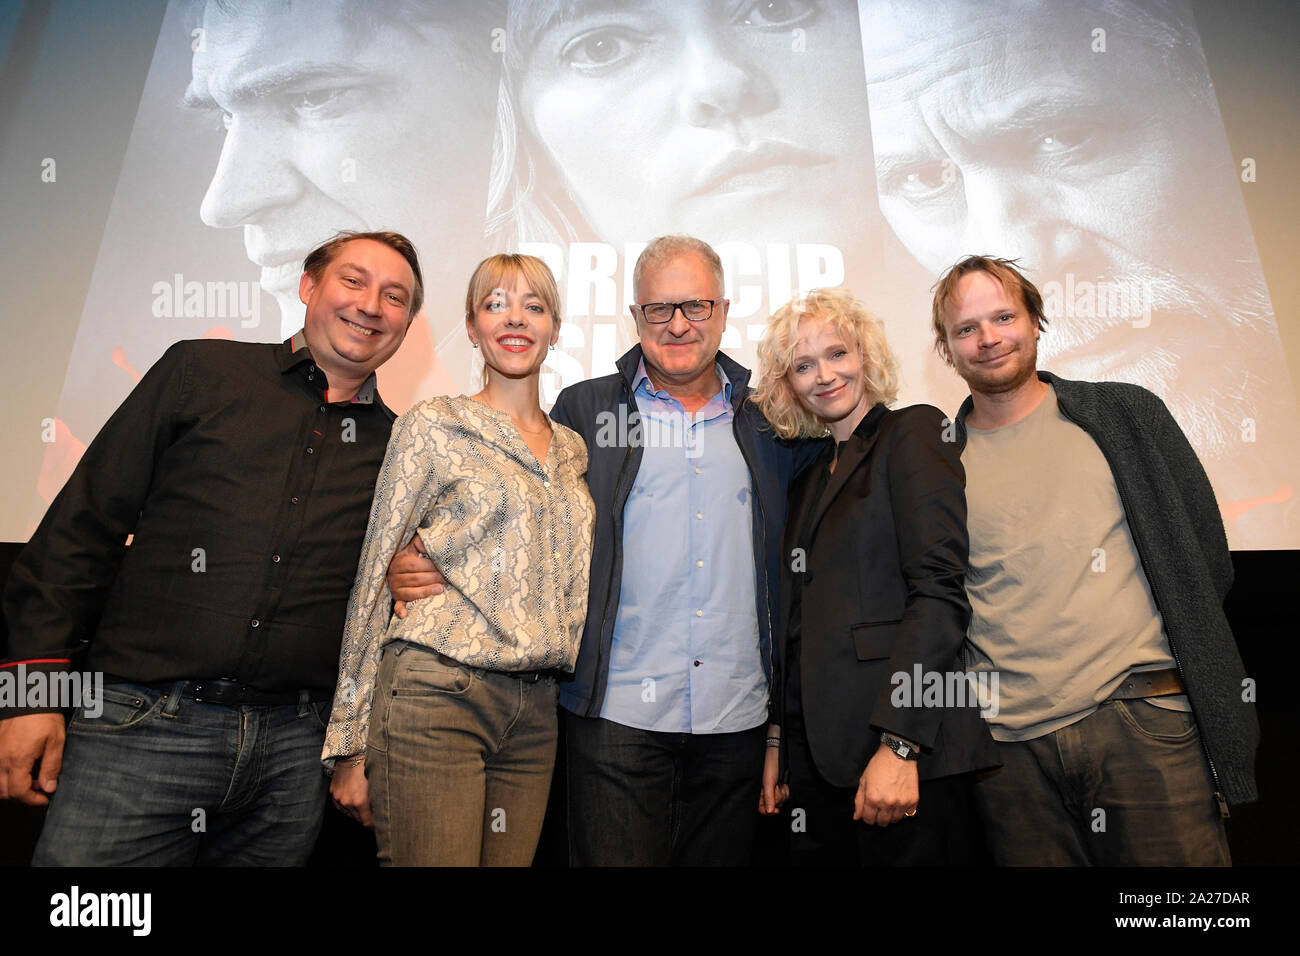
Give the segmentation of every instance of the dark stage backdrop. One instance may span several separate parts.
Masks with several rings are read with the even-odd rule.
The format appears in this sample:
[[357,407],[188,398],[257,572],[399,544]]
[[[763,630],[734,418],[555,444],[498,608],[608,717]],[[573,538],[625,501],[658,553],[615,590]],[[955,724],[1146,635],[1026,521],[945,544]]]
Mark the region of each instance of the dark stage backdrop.
[[[1300,820],[1293,811],[1292,795],[1300,791],[1300,767],[1296,763],[1294,742],[1299,728],[1291,703],[1282,696],[1280,676],[1290,672],[1290,647],[1296,628],[1289,598],[1300,575],[1300,552],[1255,552],[1234,553],[1236,581],[1225,606],[1249,674],[1256,679],[1262,739],[1257,768],[1260,803],[1234,808],[1227,827],[1234,865],[1300,864]],[[375,866],[375,843],[369,832],[330,809],[311,862],[315,866]],[[24,866],[30,862],[45,811],[0,801],[0,866]],[[546,820],[534,866],[567,866],[563,751],[561,747]],[[789,812],[776,819],[755,819],[758,830],[754,864],[782,866],[788,862]],[[6,577],[20,546],[0,544],[0,579]]]

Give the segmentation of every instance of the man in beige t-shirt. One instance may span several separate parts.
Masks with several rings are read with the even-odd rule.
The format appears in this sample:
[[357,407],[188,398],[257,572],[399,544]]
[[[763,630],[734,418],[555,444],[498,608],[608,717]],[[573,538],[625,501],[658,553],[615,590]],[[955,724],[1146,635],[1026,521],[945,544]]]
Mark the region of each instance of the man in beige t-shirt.
[[1002,865],[1216,865],[1230,862],[1223,823],[1228,804],[1255,800],[1253,765],[1259,730],[1236,646],[1221,607],[1232,578],[1230,556],[1209,481],[1183,434],[1158,398],[1135,385],[1067,381],[1036,370],[1036,340],[1045,324],[1040,293],[1010,261],[979,256],[962,260],[939,281],[932,305],[937,349],[972,389],[953,426],[967,476],[970,548],[967,588],[973,611],[966,650],[967,670],[997,674],[998,700],[986,712],[1005,767],[975,788],[995,859]]

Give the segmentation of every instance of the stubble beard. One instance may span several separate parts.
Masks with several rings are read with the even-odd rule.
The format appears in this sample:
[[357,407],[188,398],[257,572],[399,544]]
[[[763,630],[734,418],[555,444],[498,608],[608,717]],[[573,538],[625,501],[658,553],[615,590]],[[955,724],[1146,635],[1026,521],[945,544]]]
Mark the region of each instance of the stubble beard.
[[1037,351],[1035,338],[1028,345],[1018,348],[1016,353],[1017,363],[1015,374],[1008,379],[997,378],[987,379],[974,374],[969,377],[964,377],[972,393],[991,396],[1005,394],[1019,390],[1028,382],[1036,377]]

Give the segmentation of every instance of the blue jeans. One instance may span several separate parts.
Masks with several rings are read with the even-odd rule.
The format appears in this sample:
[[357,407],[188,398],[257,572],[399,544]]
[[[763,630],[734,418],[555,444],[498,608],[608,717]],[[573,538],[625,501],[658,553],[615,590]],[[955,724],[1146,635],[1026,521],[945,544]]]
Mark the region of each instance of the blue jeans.
[[557,735],[557,686],[553,677],[525,681],[504,673],[468,667],[427,647],[396,641],[386,646],[377,671],[365,765],[381,866],[527,866],[532,862],[544,819],[555,758]]
[[712,734],[665,733],[628,727],[602,718],[584,718],[565,712],[570,863],[579,866],[748,866],[751,860],[763,766],[765,724],[743,732]]
[[1055,732],[1027,741],[997,743],[1004,768],[979,782],[974,790],[996,864],[1016,866],[1167,866],[1228,865],[1230,860],[1225,831],[1192,713],[1162,709],[1139,699],[1105,702],[1091,715]]
[[103,686],[103,714],[91,720],[79,709],[69,724],[62,769],[32,862],[39,866],[180,865],[300,866],[309,859],[323,816],[328,786],[320,761],[330,702],[267,706],[226,706],[181,699],[178,684],[166,693],[144,685],[114,683]]

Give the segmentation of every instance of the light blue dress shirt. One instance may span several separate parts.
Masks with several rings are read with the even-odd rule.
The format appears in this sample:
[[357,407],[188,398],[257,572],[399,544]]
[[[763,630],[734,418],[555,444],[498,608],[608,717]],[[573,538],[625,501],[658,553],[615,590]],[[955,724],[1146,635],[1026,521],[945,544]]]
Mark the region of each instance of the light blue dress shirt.
[[624,514],[622,581],[602,717],[626,726],[653,731],[704,734],[747,731],[767,719],[768,684],[762,667],[757,616],[750,473],[733,434],[732,386],[719,366],[717,372],[723,388],[691,417],[666,391],[655,391],[641,363],[633,386],[645,450]]

